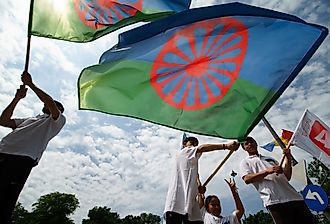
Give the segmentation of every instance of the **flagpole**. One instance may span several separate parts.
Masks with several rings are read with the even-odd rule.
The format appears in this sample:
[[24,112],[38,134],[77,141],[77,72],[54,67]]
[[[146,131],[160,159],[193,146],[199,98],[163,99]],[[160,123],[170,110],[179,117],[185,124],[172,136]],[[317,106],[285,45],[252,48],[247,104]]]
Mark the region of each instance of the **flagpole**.
[[27,42],[26,55],[25,60],[25,64],[24,71],[28,72],[29,64],[30,49],[31,35],[28,35]]
[[[262,120],[263,122],[268,129],[271,133],[274,138],[279,145],[283,151],[283,153],[286,149],[286,146],[285,145],[281,139],[277,134],[266,118],[263,115]],[[284,161],[285,156],[284,154],[281,160],[280,165],[281,167]],[[292,161],[295,161],[297,164],[297,162],[292,156]]]
[[215,175],[220,169],[229,158],[232,154],[233,154],[234,150],[230,150],[230,151],[224,159],[213,172],[207,179],[203,185],[202,186],[206,187],[206,186]]
[[24,71],[28,72],[29,65],[30,53],[31,34],[30,33],[32,25],[32,21],[33,9],[34,0],[32,0],[30,1],[29,18],[28,27],[27,34],[28,32],[27,39],[27,44],[26,51],[25,64]]

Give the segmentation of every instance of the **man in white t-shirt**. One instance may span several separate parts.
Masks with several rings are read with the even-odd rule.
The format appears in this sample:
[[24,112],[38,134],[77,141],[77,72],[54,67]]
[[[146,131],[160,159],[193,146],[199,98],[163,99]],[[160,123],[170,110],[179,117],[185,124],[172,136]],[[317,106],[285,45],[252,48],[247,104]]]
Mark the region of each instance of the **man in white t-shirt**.
[[[23,72],[21,79],[23,83],[17,91],[13,99],[0,116],[0,125],[14,129],[0,141],[0,224],[11,224],[11,216],[20,193],[32,169],[38,162],[47,146],[48,142],[60,132],[65,123],[65,118],[62,114],[64,110],[62,104],[52,99],[53,98],[36,86],[32,81],[31,75],[27,72]],[[12,116],[17,103],[26,96],[27,88],[24,86],[28,86],[38,97],[44,103],[43,114],[35,117],[23,119],[13,119]]]
[[292,172],[291,154],[288,148],[284,153],[285,157],[284,160],[283,167],[279,166],[278,162],[271,157],[262,156],[258,152],[258,146],[256,141],[251,137],[247,137],[245,142],[241,144],[244,149],[250,155],[241,162],[241,175],[246,184],[253,184],[259,193],[263,201],[264,205],[270,213],[273,219],[276,224],[290,224],[294,223],[305,224],[316,224],[316,222],[310,211],[304,201],[303,198],[288,182],[291,178]]
[[164,214],[165,214],[166,224],[178,224],[185,223],[189,224],[198,223],[203,223],[197,200],[198,188],[197,182],[198,170],[198,160],[202,153],[217,150],[229,149],[230,150],[237,150],[239,147],[239,143],[235,142],[224,144],[203,144],[198,147],[198,139],[194,137],[188,137],[183,142],[184,149],[180,150],[176,157],[174,173],[171,178],[167,195],[166,200]]

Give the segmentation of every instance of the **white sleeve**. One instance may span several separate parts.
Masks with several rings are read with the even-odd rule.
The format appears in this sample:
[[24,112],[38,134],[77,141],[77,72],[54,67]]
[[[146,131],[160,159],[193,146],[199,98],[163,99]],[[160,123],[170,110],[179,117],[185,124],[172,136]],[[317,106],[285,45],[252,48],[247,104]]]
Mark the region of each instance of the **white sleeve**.
[[244,178],[244,176],[248,175],[249,174],[253,173],[253,172],[248,162],[245,159],[241,161],[240,165],[241,177]]
[[200,159],[201,153],[197,153],[198,146],[193,146],[195,147],[189,147],[184,150],[187,150],[188,154],[188,158],[196,158],[198,161],[199,157]]
[[14,118],[16,119],[13,119],[17,127],[26,120],[28,119]]
[[231,216],[229,216],[230,220],[230,224],[240,224],[240,223],[237,217],[236,212],[235,210]]
[[203,220],[204,220],[205,215],[206,211],[205,206],[203,206],[200,210]]
[[55,120],[51,117],[53,116],[49,116],[49,120],[50,118],[52,122],[56,124],[56,125],[61,127],[64,126],[65,122],[66,124],[66,119],[64,115],[60,114],[60,116]]

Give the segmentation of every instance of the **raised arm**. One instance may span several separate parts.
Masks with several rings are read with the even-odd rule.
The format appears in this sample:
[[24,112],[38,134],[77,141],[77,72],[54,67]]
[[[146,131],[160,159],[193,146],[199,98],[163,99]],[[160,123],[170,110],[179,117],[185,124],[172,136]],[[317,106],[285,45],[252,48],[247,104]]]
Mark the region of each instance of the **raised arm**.
[[234,180],[235,179],[229,179],[229,181],[225,179],[226,182],[230,188],[231,191],[235,202],[236,208],[235,212],[237,217],[240,223],[240,220],[244,213],[244,207],[242,202],[239,196],[237,189],[236,184]]
[[22,82],[33,90],[38,97],[45,105],[48,109],[51,115],[55,120],[59,117],[60,113],[59,109],[57,108],[56,104],[50,95],[49,95],[39,88],[33,83],[31,75],[28,72],[24,71],[21,77]]
[[197,153],[201,153],[213,151],[217,150],[221,150],[225,149],[232,150],[236,151],[239,147],[240,145],[238,142],[234,141],[233,142],[220,144],[203,144],[197,147]]
[[16,128],[16,124],[14,120],[11,118],[18,102],[23,98],[26,96],[27,88],[26,89],[24,85],[21,85],[19,89],[17,89],[15,96],[8,106],[5,108],[0,117],[0,124],[1,126],[8,127],[14,129]]
[[271,167],[265,170],[261,171],[257,173],[253,173],[245,175],[243,178],[244,182],[247,184],[253,183],[258,181],[262,181],[267,175],[275,173],[283,173],[283,168],[277,165],[272,167]]
[[198,188],[198,203],[200,210],[204,205],[204,201],[205,197],[206,187],[201,185],[199,185]]
[[288,180],[289,182],[292,176],[292,158],[290,150],[290,144],[286,150],[285,148],[284,154],[285,158],[284,159],[283,168],[283,172],[286,177]]

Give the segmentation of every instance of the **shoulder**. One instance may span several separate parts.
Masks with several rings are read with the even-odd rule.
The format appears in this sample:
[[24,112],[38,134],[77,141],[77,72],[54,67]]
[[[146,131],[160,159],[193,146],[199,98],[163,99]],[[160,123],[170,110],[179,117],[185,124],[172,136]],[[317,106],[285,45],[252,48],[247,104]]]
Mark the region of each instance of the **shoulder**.
[[265,161],[270,162],[277,164],[278,164],[278,161],[272,157],[266,156],[260,156],[260,159]]
[[244,158],[242,161],[241,159],[240,166],[246,166],[250,164],[251,158],[248,157]]
[[56,125],[57,126],[63,126],[66,122],[66,118],[61,112],[57,119],[55,119],[51,116],[48,116],[47,119],[49,119],[51,122],[52,123]]

